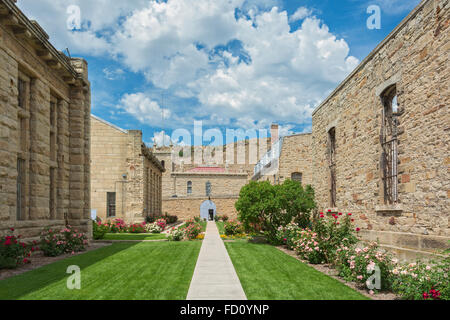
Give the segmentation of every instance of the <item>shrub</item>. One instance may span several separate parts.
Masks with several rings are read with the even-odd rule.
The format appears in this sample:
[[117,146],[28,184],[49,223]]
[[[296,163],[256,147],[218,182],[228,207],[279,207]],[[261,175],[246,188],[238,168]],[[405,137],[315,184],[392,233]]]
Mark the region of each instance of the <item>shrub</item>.
[[332,215],[327,217],[324,213],[320,213],[320,216],[312,221],[312,230],[317,234],[317,238],[319,243],[319,247],[322,252],[327,263],[333,263],[336,258],[336,251],[339,247],[344,246],[350,247],[358,242],[358,239],[355,234],[356,229],[354,228],[353,223],[352,214],[343,215],[342,213]]
[[418,260],[417,262],[408,264],[397,264],[392,270],[392,276],[393,280],[392,287],[393,291],[405,299],[412,300],[450,300],[450,281],[449,277],[450,269],[450,258],[448,255],[446,258],[440,261],[432,261],[428,263]]
[[199,217],[197,216],[195,217],[194,218],[194,222],[199,223],[203,220]]
[[99,221],[97,222],[93,220],[92,222],[93,224],[93,238],[96,240],[100,240],[104,238],[106,233],[110,232],[109,231],[109,225],[107,224],[102,224],[101,221]]
[[128,233],[146,233],[145,223],[140,223],[142,224],[130,224],[127,228]]
[[178,217],[175,215],[168,215],[166,212],[165,215],[162,217],[166,220],[167,224],[172,224],[177,222],[178,221]]
[[221,221],[225,222],[229,220],[229,217],[225,214],[221,216]]
[[111,223],[111,221],[107,222],[107,224],[109,227],[109,232],[112,233],[122,233],[127,232],[128,228],[124,221],[124,220],[117,218],[118,219],[114,219]]
[[17,236],[13,235],[15,229],[11,228],[11,235],[8,235],[3,238],[0,238],[0,269],[13,269],[19,266],[30,262],[29,258],[34,251],[38,250],[38,247],[35,246],[36,242],[32,245],[25,243],[20,241],[21,235]]
[[73,229],[69,226],[68,226],[58,231],[50,228],[44,229],[41,234],[40,248],[43,252],[45,256],[49,256],[53,257],[61,255],[65,253],[73,253],[77,252],[84,251],[88,243],[86,235],[82,233],[79,233],[77,229]]
[[309,186],[305,189],[297,182],[291,180],[287,180],[281,185],[272,185],[269,181],[259,182],[252,181],[241,189],[239,198],[235,205],[238,212],[238,216],[247,231],[257,231],[262,230],[270,242],[277,243],[277,234],[279,226],[285,226],[293,220],[293,219],[305,226],[309,225],[311,211],[315,208],[314,195],[313,189]]
[[214,221],[217,222],[221,221],[220,220],[220,216],[216,215],[214,217]]
[[299,227],[297,223],[292,222],[288,224],[289,225],[279,227],[277,233],[277,242],[280,243],[284,243],[289,249],[293,249],[294,247],[294,241],[299,239],[301,234],[302,228]]
[[167,225],[167,224],[166,220],[161,218],[161,219],[156,220],[156,222],[155,222],[162,230],[163,231],[164,231]]
[[147,232],[154,234],[158,234],[162,232],[163,231],[161,227],[156,223],[150,223],[152,224],[147,224],[146,227]]
[[365,284],[372,275],[374,275],[375,269],[377,266],[380,272],[381,290],[390,290],[392,282],[391,269],[392,271],[395,260],[393,259],[391,254],[379,248],[377,242],[373,242],[364,248],[354,247],[350,248],[344,244],[337,249],[336,264],[340,276],[347,280]]
[[168,237],[169,241],[181,241],[183,240],[185,236],[185,232],[183,228],[177,228],[179,229],[173,228],[169,231]]
[[298,232],[297,237],[294,237],[292,241],[293,243],[293,247],[297,254],[302,258],[308,261],[313,264],[319,264],[325,262],[325,253],[321,250],[319,242],[318,234],[313,231],[309,229],[304,229]]
[[239,221],[235,220],[229,220],[224,223],[224,231],[227,236],[231,236],[243,233],[243,229],[242,225]]
[[188,219],[185,223],[184,227],[187,227],[196,223],[194,220],[195,219]]
[[184,230],[185,235],[187,239],[192,240],[196,239],[198,235],[202,232],[202,226],[198,223],[193,223],[195,224],[190,224],[190,225],[183,228]]

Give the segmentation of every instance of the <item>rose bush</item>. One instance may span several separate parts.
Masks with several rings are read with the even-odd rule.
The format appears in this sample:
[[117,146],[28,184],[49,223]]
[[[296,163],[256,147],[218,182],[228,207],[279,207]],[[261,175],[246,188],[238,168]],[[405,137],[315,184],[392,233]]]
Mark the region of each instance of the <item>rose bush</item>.
[[168,236],[168,240],[171,241],[181,241],[183,240],[185,236],[185,232],[183,228],[173,228],[169,231]]
[[100,240],[104,238],[106,234],[110,232],[110,229],[108,224],[104,224],[100,221],[93,221],[93,236],[94,240]]
[[128,233],[135,233],[133,234],[145,233],[147,232],[146,227],[146,225],[144,221],[143,223],[139,224],[131,224],[127,226],[127,229]]
[[239,221],[235,220],[229,220],[225,222],[224,223],[224,231],[227,236],[231,236],[244,233],[243,232],[243,227],[241,223]]
[[146,224],[146,231],[153,234],[158,234],[162,232],[164,230],[156,223]]
[[13,234],[15,230],[12,228],[9,230],[11,231],[10,235],[0,238],[0,269],[13,269],[19,266],[30,262],[29,258],[33,252],[38,250],[36,243],[30,244],[20,241],[21,235],[17,236],[17,237]]
[[40,248],[46,257],[47,256],[53,257],[61,255],[65,253],[73,253],[83,251],[85,250],[88,243],[87,236],[76,229],[73,229],[70,225],[60,230],[49,228],[44,229],[41,233],[40,240]]

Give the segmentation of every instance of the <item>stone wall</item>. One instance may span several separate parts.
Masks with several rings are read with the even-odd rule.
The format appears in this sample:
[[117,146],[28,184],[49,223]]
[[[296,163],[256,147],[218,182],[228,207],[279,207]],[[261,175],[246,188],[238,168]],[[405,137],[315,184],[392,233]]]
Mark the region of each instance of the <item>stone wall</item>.
[[[313,140],[312,153],[314,184],[319,210],[326,210],[330,207],[329,130],[334,127],[336,131],[336,157],[337,207],[330,210],[353,213],[364,237],[368,239],[378,239],[385,245],[397,250],[403,249],[421,252],[447,247],[450,236],[449,222],[450,194],[450,129],[448,120],[450,100],[449,87],[450,79],[449,56],[450,46],[448,29],[450,12],[450,2],[441,0],[428,0],[422,2],[361,64],[313,113]],[[382,150],[380,139],[383,106],[379,95],[392,84],[396,86],[399,107],[398,178],[399,202],[395,205],[385,205],[380,159]]]
[[2,18],[0,25],[0,235],[7,233],[12,226],[26,239],[36,238],[44,226],[61,227],[67,222],[90,235],[91,227],[89,220],[90,195],[89,146],[90,83],[87,79],[87,63],[81,59],[69,59],[55,49],[50,43],[47,36],[35,21],[30,21],[15,5],[13,1],[1,0],[0,7]]
[[[163,169],[160,162],[156,159],[142,141],[142,132],[138,130],[123,130],[97,117],[91,116],[92,129],[91,144],[92,162],[91,166],[92,186],[92,209],[97,211],[97,216],[103,220],[113,218],[120,218],[128,222],[142,222],[147,215],[161,215],[162,199],[162,175]],[[107,216],[107,193],[115,193],[115,216]]]
[[[200,216],[200,207],[203,202],[209,200],[205,196],[200,198],[193,198],[171,199],[164,199],[163,204],[163,213],[167,213],[171,215],[177,215],[180,220],[185,221],[185,220]],[[226,214],[231,219],[237,218],[237,212],[234,206],[236,201],[237,201],[238,197],[212,197],[211,199],[216,206],[217,211],[217,215],[222,215]]]
[[279,162],[279,168],[278,175],[281,183],[285,180],[290,178],[293,173],[302,173],[302,185],[306,186],[312,184],[312,161],[311,148],[312,138],[311,134],[300,134],[291,136],[284,137]]

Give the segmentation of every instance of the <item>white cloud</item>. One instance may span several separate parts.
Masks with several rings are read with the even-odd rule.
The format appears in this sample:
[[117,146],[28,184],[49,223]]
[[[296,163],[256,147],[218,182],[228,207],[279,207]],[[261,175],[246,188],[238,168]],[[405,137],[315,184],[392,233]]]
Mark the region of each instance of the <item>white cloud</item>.
[[164,132],[165,131],[159,131],[161,132],[156,132],[155,131],[154,136],[152,139],[152,146],[155,142],[158,147],[165,146],[170,146],[171,142],[171,137]]
[[294,14],[289,17],[289,21],[292,22],[298,21],[304,19],[312,14],[312,11],[309,9],[305,7],[299,7]]
[[158,103],[154,101],[143,93],[134,93],[132,94],[125,94],[121,99],[119,104],[117,108],[121,109],[133,116],[142,123],[152,126],[160,126],[164,115],[164,119],[170,119],[171,115],[171,110],[161,108]]
[[[166,111],[167,122],[172,128],[182,126],[196,118],[203,118],[206,125],[229,125],[247,128],[267,126],[273,121],[284,121],[292,123],[309,123],[313,108],[359,63],[356,58],[349,56],[349,48],[345,40],[336,38],[322,21],[312,16],[309,8],[301,7],[290,17],[277,6],[278,0],[176,0],[160,1],[138,0],[134,1],[88,0],[74,0],[72,4],[81,6],[84,29],[80,32],[71,32],[64,29],[66,24],[66,7],[61,1],[47,0],[22,0],[18,3],[31,17],[35,11],[39,21],[50,34],[58,46],[68,46],[74,52],[100,56],[110,54],[133,72],[142,72],[155,87],[165,89],[180,98],[197,98],[200,104],[187,110]],[[118,106],[144,123],[155,126],[161,125],[161,107],[144,92],[124,94]],[[240,54],[248,58],[243,61],[225,45],[235,40],[241,44]],[[289,21],[303,20],[297,31],[291,32]],[[107,69],[106,76],[115,77],[109,73],[115,71]],[[245,14],[236,15],[239,10]],[[237,119],[232,124],[230,119]]]
[[111,80],[115,80],[122,79],[125,73],[125,72],[123,69],[119,68],[110,68],[108,67],[103,69],[103,73],[104,73],[106,79]]

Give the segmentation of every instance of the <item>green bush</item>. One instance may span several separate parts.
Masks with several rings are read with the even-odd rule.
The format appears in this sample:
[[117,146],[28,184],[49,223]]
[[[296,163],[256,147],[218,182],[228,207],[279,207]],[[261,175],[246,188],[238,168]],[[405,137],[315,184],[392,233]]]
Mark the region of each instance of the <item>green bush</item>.
[[277,234],[279,226],[285,226],[293,220],[302,226],[305,227],[310,225],[310,216],[312,211],[316,206],[314,199],[314,192],[311,186],[307,186],[305,190],[299,182],[293,181],[288,179],[281,185],[272,185],[269,181],[259,182],[252,181],[241,189],[239,198],[235,205],[238,212],[239,220],[243,223],[245,230],[255,232],[263,231],[268,240],[273,243],[277,243]]
[[101,220],[97,222],[93,220],[92,222],[93,224],[93,236],[94,240],[99,240],[104,239],[105,235],[109,232],[109,226],[106,224],[102,224]]
[[229,220],[224,223],[224,229],[225,235],[230,236],[241,234],[244,232],[242,225],[239,221],[235,220]]
[[45,228],[41,233],[40,248],[45,256],[55,257],[61,255],[65,253],[73,253],[77,252],[84,251],[88,243],[86,235],[71,227],[72,226],[68,226],[60,230],[56,230],[51,228]]

